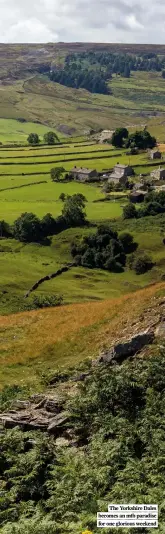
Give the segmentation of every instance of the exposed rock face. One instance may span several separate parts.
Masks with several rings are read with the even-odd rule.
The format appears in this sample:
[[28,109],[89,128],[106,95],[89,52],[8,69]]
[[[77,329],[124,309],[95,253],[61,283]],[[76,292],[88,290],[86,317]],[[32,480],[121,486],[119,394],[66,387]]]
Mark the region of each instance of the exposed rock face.
[[[62,389],[62,395],[56,388],[53,394],[42,395],[40,394],[34,395],[26,401],[16,400],[13,404],[8,412],[0,414],[0,423],[6,428],[12,428],[18,425],[23,431],[34,430],[39,430],[48,432],[53,435],[59,446],[77,446],[78,440],[74,433],[71,423],[71,417],[68,411],[66,411],[66,398]],[[162,328],[165,336],[165,324],[164,322],[155,330],[153,326],[143,331],[138,332],[134,325],[134,331],[136,334],[123,340],[101,354],[99,359],[92,362],[94,367],[101,363],[111,364],[116,363],[120,364],[127,358],[136,354],[142,350],[146,346],[152,344],[156,335],[162,334]],[[93,371],[92,369],[73,377],[70,382],[75,382],[85,381]],[[31,443],[26,446],[30,447]],[[67,380],[64,374],[65,381]],[[53,384],[53,380],[50,382]]]
[[137,334],[129,339],[118,344],[117,344],[109,350],[106,351],[102,353],[99,359],[99,362],[111,363],[116,361],[117,362],[121,362],[131,356],[133,356],[140,351],[147,345],[152,344],[153,341],[155,336],[153,331],[147,330]]
[[62,429],[64,429],[66,423],[69,419],[69,413],[64,410],[64,401],[62,398],[58,398],[57,395],[53,397],[48,397],[41,395],[35,395],[27,401],[22,401],[18,400],[14,402],[11,409],[7,412],[0,415],[0,421],[5,428],[12,428],[18,426],[25,431],[32,430],[36,430],[49,431],[57,436],[58,436]]
[[66,426],[66,424],[69,420],[69,414],[67,411],[63,411],[62,413],[57,415],[57,416],[52,419],[48,427],[48,432],[50,432],[56,435],[56,436],[60,434],[62,429],[63,430],[64,430]]

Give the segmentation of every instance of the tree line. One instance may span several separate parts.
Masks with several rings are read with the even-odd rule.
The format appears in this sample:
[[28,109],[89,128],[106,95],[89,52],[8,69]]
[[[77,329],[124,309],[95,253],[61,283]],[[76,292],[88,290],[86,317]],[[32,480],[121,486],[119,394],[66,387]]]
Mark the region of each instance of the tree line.
[[[54,145],[58,143],[59,141],[59,139],[56,133],[52,131],[51,131],[44,133],[43,139],[44,143],[48,145]],[[28,143],[33,146],[38,145],[40,142],[40,138],[38,134],[36,133],[30,133],[27,139]]]
[[108,69],[109,75],[109,79],[113,74],[120,75],[126,77],[130,76],[131,71],[153,71],[160,72],[165,69],[165,56],[159,56],[153,53],[135,54],[130,54],[102,52],[86,51],[87,52],[68,54],[65,61],[68,66],[77,65],[77,68],[81,69],[83,64],[88,63],[91,68],[98,68],[98,66],[105,67],[103,68]]
[[128,232],[123,232],[119,234],[111,228],[110,224],[102,224],[97,229],[96,233],[86,236],[82,238],[73,240],[71,244],[71,252],[75,265],[84,267],[85,268],[94,269],[96,268],[106,270],[110,272],[117,273],[124,272],[125,268],[133,270],[137,275],[142,274],[153,268],[153,264],[152,259],[147,255],[143,253],[138,253],[138,243],[135,242],[132,235]]
[[90,67],[85,67],[83,68],[73,63],[69,65],[65,64],[63,68],[54,67],[50,74],[51,81],[58,83],[62,85],[78,89],[80,88],[85,89],[92,93],[109,94],[110,91],[106,83],[110,77],[108,69],[103,69],[99,68],[95,69],[91,69]]
[[156,138],[153,136],[144,128],[144,130],[136,130],[135,132],[131,133],[128,132],[127,128],[118,128],[113,132],[111,141],[112,145],[116,147],[117,148],[128,148],[132,149],[137,148],[142,150],[151,149],[155,147],[156,145]]
[[41,220],[35,214],[26,212],[16,219],[13,225],[11,226],[6,222],[4,220],[0,221],[0,237],[13,237],[19,241],[28,243],[33,242],[42,242],[48,237],[56,234],[70,227],[81,226],[86,224],[85,205],[86,200],[83,194],[75,194],[71,196],[65,195],[60,197],[63,202],[62,214],[59,217],[55,218],[48,212]]
[[165,213],[165,192],[163,191],[158,192],[152,191],[145,195],[144,201],[139,209],[137,210],[134,204],[130,203],[127,204],[123,209],[123,218],[125,219],[138,218],[149,216],[154,216],[163,213]]

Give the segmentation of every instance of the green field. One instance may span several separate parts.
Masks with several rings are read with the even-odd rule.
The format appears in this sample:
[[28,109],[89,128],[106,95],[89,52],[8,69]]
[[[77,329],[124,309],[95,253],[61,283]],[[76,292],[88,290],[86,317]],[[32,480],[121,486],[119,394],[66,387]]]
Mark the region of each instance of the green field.
[[[162,216],[138,221],[123,222],[119,218],[117,222],[113,222],[112,226],[120,232],[124,229],[131,231],[139,245],[139,252],[145,252],[149,253],[156,264],[154,268],[144,275],[137,276],[133,271],[127,270],[123,273],[118,274],[110,273],[98,269],[94,270],[79,268],[74,268],[56,279],[45,283],[35,293],[45,295],[50,294],[59,294],[63,296],[65,303],[104,299],[118,297],[144,287],[149,284],[160,280],[164,272],[165,265],[164,248],[162,241],[165,231],[165,217]],[[26,292],[41,277],[54,272],[62,265],[71,260],[70,251],[70,244],[73,238],[94,231],[92,228],[83,230],[78,228],[65,231],[58,235],[53,237],[51,246],[46,246],[35,244],[26,245],[10,239],[6,240],[1,240],[0,247],[0,307],[1,313],[15,312],[24,309],[25,303],[24,296]],[[104,210],[101,215],[104,216]]]
[[[153,270],[145,275],[138,276],[130,270],[118,275],[98,270],[94,271],[81,268],[76,268],[54,281],[44,283],[40,290],[41,294],[50,294],[59,293],[63,295],[65,303],[74,302],[85,300],[110,298],[133,291],[161,278],[164,267],[164,248],[162,242],[162,232],[154,219],[154,232],[151,233],[150,227],[140,221],[125,223],[121,219],[123,207],[127,201],[127,193],[111,196],[111,200],[103,201],[105,197],[100,183],[96,184],[82,184],[74,181],[67,183],[63,182],[55,183],[50,180],[50,169],[55,166],[62,165],[68,170],[74,165],[92,167],[98,170],[105,168],[112,168],[118,161],[135,166],[136,175],[147,168],[142,166],[150,163],[146,153],[128,157],[123,150],[118,150],[106,145],[91,144],[87,141],[76,145],[72,143],[58,147],[37,147],[36,149],[29,147],[14,149],[0,149],[0,218],[11,224],[24,212],[32,212],[41,218],[47,213],[51,213],[55,218],[62,213],[63,204],[59,197],[62,192],[69,196],[81,192],[86,198],[86,213],[88,221],[92,223],[107,221],[121,231],[124,227],[132,232],[140,247],[140,250],[149,252],[156,264]],[[24,294],[37,280],[46,274],[50,274],[70,259],[70,244],[75,235],[81,235],[83,230],[77,229],[63,232],[53,238],[50,246],[21,244],[13,240],[0,240],[0,277],[1,281],[0,290],[0,309],[2,313],[6,313],[24,308]],[[91,159],[79,160],[83,151],[83,156]],[[147,167],[148,171],[154,167]],[[92,228],[83,232],[92,231]],[[65,161],[70,157],[70,162]],[[4,172],[9,176],[3,176]]]
[[[86,139],[86,144],[75,145],[71,143],[66,146],[43,148],[39,147],[35,149],[31,147],[22,148],[16,150],[12,149],[0,149],[0,209],[1,217],[11,223],[23,212],[33,212],[42,217],[49,212],[55,217],[61,214],[62,208],[62,202],[58,199],[62,192],[71,195],[77,192],[83,193],[87,200],[86,207],[87,217],[89,221],[93,221],[111,219],[120,217],[122,213],[122,208],[124,200],[103,202],[94,202],[105,198],[100,184],[80,184],[75,182],[67,183],[52,183],[50,176],[51,167],[62,166],[68,171],[75,165],[84,167],[95,168],[99,171],[106,169],[112,169],[117,162],[134,166],[136,175],[143,172],[148,173],[153,170],[153,166],[145,167],[151,163],[146,153],[133,156],[126,155],[125,150],[115,150],[111,146],[96,144],[91,145]],[[82,159],[79,159],[83,151]]]
[[[39,179],[43,179],[43,183],[36,184],[29,186],[16,189],[10,189],[7,191],[0,191],[0,209],[1,217],[11,223],[22,213],[27,211],[31,211],[35,213],[40,217],[43,217],[46,213],[51,212],[54,217],[58,216],[61,212],[63,204],[59,199],[59,195],[63,192],[70,195],[78,192],[84,194],[87,200],[86,209],[88,220],[99,220],[103,218],[108,219],[117,217],[121,215],[122,211],[121,205],[123,204],[123,201],[111,201],[94,203],[94,200],[102,199],[104,196],[98,186],[86,185],[74,183],[62,184],[52,183],[50,180],[44,183],[44,176]],[[12,181],[12,187],[18,183],[17,178]],[[19,185],[22,180],[19,180]],[[3,186],[4,184],[4,177],[3,179]]]
[[33,122],[19,122],[19,120],[0,118],[0,141],[4,144],[11,143],[15,143],[26,144],[27,142],[27,138],[29,134],[30,133],[34,131],[42,138],[45,133],[51,129],[42,124],[38,124]]

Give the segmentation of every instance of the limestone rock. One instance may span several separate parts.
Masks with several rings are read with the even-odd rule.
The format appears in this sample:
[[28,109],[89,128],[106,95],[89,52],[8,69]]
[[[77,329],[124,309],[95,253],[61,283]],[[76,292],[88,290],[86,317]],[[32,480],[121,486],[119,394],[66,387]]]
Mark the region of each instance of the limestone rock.
[[61,410],[62,412],[63,401],[58,398],[54,399],[47,399],[45,403],[45,408],[47,412],[55,413],[58,414]]
[[165,323],[163,322],[160,324],[159,324],[157,328],[155,333],[156,337],[165,338]]
[[44,396],[46,395],[40,394],[33,394],[30,398],[31,402],[37,404],[38,404],[47,397]]
[[20,400],[19,399],[15,400],[12,404],[12,407],[15,408],[17,409],[15,410],[27,410],[25,409],[29,408],[30,404],[30,401]]
[[48,432],[50,432],[54,434],[57,434],[62,431],[61,430],[65,428],[66,424],[69,420],[70,415],[69,412],[65,411],[63,411],[63,412],[59,414],[51,420],[51,422],[48,427]]
[[131,356],[133,356],[141,350],[147,345],[151,344],[153,341],[155,336],[153,331],[147,330],[144,331],[139,333],[131,337],[127,340],[117,344],[109,350],[106,351],[102,353],[99,359],[99,362],[111,363],[116,362],[121,362]]

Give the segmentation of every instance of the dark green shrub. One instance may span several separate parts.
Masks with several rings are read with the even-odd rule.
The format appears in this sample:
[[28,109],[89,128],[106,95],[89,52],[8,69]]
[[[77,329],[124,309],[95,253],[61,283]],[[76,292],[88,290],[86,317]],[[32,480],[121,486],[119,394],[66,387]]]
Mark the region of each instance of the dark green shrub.
[[29,134],[29,135],[27,140],[30,145],[38,145],[40,141],[39,138],[38,134],[34,133],[33,133]]
[[134,242],[133,237],[129,232],[121,232],[123,233],[119,234],[119,238],[121,242],[125,253],[128,254],[133,252],[137,247],[137,243]]
[[63,297],[59,295],[49,295],[45,296],[41,295],[35,295],[33,298],[32,302],[26,305],[26,309],[32,309],[45,308],[54,307],[62,305],[63,301]]
[[143,256],[138,258],[134,260],[132,267],[135,271],[137,275],[143,274],[152,269],[153,265],[152,259],[149,256],[145,255]]
[[126,253],[136,249],[137,245],[133,241],[133,237],[128,233],[123,234],[123,244],[118,235],[117,232],[113,231],[109,225],[100,225],[98,228],[96,233],[86,236],[82,239],[73,241],[71,245],[71,253],[73,258],[76,265],[82,265],[83,267],[105,269],[116,272],[122,272],[125,266],[126,262]]
[[92,249],[88,248],[83,255],[81,260],[81,264],[82,266],[87,268],[91,268],[95,267],[95,255]]
[[135,206],[133,205],[135,204],[130,203],[125,206],[124,205],[123,212],[123,218],[126,219],[137,218],[138,214]]

